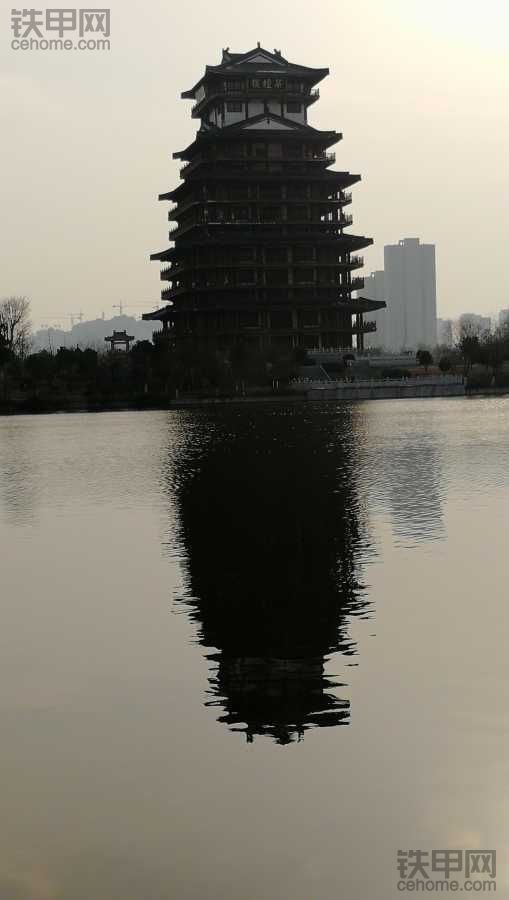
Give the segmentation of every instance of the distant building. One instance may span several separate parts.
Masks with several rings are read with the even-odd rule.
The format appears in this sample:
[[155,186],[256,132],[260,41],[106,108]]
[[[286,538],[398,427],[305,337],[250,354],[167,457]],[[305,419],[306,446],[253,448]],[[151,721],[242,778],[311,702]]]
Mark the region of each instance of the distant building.
[[451,319],[441,319],[440,317],[437,321],[437,342],[439,346],[452,347],[454,342],[453,333],[453,323]]
[[58,327],[54,328],[50,327],[43,328],[34,333],[32,339],[32,346],[35,351],[44,350],[55,352],[61,347],[104,350],[104,340],[111,332],[128,330],[135,340],[152,340],[152,327],[142,321],[126,315],[119,315],[107,320],[103,318],[77,323],[69,330],[64,330]]
[[503,309],[499,311],[498,323],[500,328],[505,329],[509,327],[509,309]]
[[483,334],[491,330],[491,318],[472,313],[464,313],[459,318],[458,326],[460,338],[467,335],[481,336]]
[[435,246],[431,244],[421,244],[419,238],[407,238],[394,245],[386,245],[384,249],[384,285],[387,302],[387,324],[386,343],[389,348],[395,350],[433,347],[436,343],[436,283]]

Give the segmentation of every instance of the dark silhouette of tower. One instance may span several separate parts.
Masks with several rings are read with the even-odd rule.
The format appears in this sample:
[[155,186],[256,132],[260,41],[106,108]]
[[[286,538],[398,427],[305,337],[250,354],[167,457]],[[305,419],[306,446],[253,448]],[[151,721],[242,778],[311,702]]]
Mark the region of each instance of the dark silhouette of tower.
[[177,509],[178,530],[172,541],[181,547],[186,582],[185,601],[197,626],[200,643],[211,650],[210,702],[224,710],[219,720],[246,734],[249,741],[257,734],[270,734],[280,743],[287,743],[310,727],[342,724],[349,721],[349,702],[336,697],[335,684],[325,673],[327,655],[339,651],[349,656],[355,651],[349,636],[349,617],[367,611],[368,603],[357,580],[360,534],[355,488],[351,412],[347,407],[336,414],[310,405],[285,408],[264,407],[192,412],[193,427],[186,430],[168,468],[168,486]]
[[151,256],[164,264],[160,276],[167,285],[160,296],[168,304],[142,318],[162,321],[162,333],[174,346],[187,341],[222,348],[241,342],[258,350],[274,346],[284,349],[350,347],[355,333],[358,347],[362,349],[364,332],[375,331],[374,321],[364,322],[365,313],[386,304],[352,297],[352,292],[363,288],[363,279],[353,275],[364,263],[358,252],[373,240],[347,232],[353,217],[344,211],[353,199],[347,189],[361,179],[357,174],[329,169],[336,157],[329,149],[343,138],[339,132],[318,130],[308,123],[308,108],[320,98],[317,86],[330,70],[291,63],[277,50],[270,52],[259,46],[243,54],[225,50],[220,65],[206,67],[204,76],[181,97],[193,100],[192,116],[201,122],[195,140],[173,156],[183,160],[180,186],[159,196],[172,202],[168,219],[177,221],[168,234],[174,245]]

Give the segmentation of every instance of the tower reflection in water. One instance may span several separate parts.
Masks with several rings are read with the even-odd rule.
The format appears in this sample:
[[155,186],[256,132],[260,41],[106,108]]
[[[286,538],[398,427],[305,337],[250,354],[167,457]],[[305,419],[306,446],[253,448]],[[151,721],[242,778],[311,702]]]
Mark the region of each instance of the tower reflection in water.
[[184,414],[182,440],[168,469],[169,486],[176,506],[178,525],[174,546],[180,548],[184,569],[185,597],[198,628],[199,642],[214,651],[208,656],[213,665],[208,702],[223,709],[219,721],[245,733],[249,742],[256,735],[270,735],[282,745],[302,736],[307,728],[344,724],[349,722],[349,702],[336,696],[337,683],[324,673],[328,656],[338,651],[351,656],[356,650],[349,636],[349,617],[368,613],[368,603],[356,578],[362,541],[355,484],[355,441],[350,410],[332,411],[300,406],[285,408],[263,406]]

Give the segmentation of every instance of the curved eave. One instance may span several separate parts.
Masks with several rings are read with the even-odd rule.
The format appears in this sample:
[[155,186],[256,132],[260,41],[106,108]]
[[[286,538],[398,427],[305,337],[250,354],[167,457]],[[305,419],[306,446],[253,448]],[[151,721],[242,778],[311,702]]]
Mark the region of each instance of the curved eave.
[[354,250],[363,249],[373,244],[373,239],[368,237],[355,235],[347,233],[342,234],[342,239],[347,239],[347,241],[350,246],[350,250]]
[[150,261],[161,261],[159,262],[169,261],[173,258],[175,251],[175,247],[171,247],[164,250],[154,253],[150,255]]
[[386,307],[387,305],[385,301],[378,301],[360,297],[358,298],[352,298],[351,302],[352,306],[353,312],[361,313],[375,311]]
[[[190,160],[204,145],[221,141],[228,141],[233,137],[247,137],[259,140],[274,141],[275,135],[283,141],[301,138],[306,140],[319,141],[323,147],[332,146],[342,140],[343,134],[335,131],[321,131],[306,125],[297,125],[292,121],[270,114],[270,118],[275,121],[280,121],[285,127],[279,131],[275,129],[257,129],[252,126],[256,123],[268,118],[265,113],[260,115],[223,128],[214,128],[205,132],[198,132],[197,136],[193,142],[181,151],[175,151],[172,155],[172,159]],[[250,126],[246,129],[246,123],[251,122]]]
[[144,313],[142,316],[142,320],[147,321],[163,321],[169,318],[171,313],[173,309],[172,305],[169,304],[152,312],[148,313]]
[[[221,245],[256,244],[264,244],[268,241],[266,235],[238,235],[233,232],[227,235],[208,235],[205,243],[202,237],[183,241],[177,236],[178,245],[150,255],[150,260],[165,262],[181,256],[182,251],[195,246],[201,246],[205,244],[217,246]],[[275,235],[270,242],[280,245],[297,244],[307,245],[317,239],[321,245],[338,246],[348,252],[365,248],[373,244],[373,239],[344,232],[331,237],[317,231],[315,235],[304,234],[297,232],[283,236]]]
[[213,172],[204,172],[193,174],[192,178],[181,181],[177,187],[171,191],[159,195],[158,200],[174,201],[194,189],[192,185],[214,181],[228,182],[235,181],[247,182],[274,181],[279,182],[283,179],[299,182],[303,179],[314,182],[330,181],[331,185],[339,185],[343,188],[348,188],[361,181],[361,175],[348,172],[325,169],[319,173],[294,174],[277,172],[272,174],[268,173],[220,174]]

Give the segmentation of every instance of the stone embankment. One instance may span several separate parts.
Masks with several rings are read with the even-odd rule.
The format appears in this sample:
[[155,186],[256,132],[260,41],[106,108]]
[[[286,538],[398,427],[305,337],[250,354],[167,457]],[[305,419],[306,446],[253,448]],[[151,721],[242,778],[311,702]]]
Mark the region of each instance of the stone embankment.
[[308,400],[361,400],[384,399],[438,397],[465,396],[465,385],[462,376],[449,376],[445,375],[414,378],[353,381],[313,381],[302,379],[296,379],[292,384],[292,389],[301,394],[305,394]]

